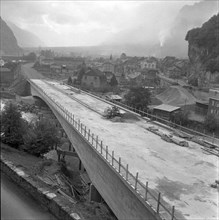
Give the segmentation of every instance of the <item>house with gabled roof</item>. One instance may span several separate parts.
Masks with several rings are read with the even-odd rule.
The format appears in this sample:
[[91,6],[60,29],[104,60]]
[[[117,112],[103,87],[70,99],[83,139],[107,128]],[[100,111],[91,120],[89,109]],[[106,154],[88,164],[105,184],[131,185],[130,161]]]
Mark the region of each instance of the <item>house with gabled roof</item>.
[[89,67],[88,67],[84,74],[83,75],[81,81],[81,85],[84,86],[94,88],[102,88],[106,86],[107,86],[107,79],[106,77],[100,70]]

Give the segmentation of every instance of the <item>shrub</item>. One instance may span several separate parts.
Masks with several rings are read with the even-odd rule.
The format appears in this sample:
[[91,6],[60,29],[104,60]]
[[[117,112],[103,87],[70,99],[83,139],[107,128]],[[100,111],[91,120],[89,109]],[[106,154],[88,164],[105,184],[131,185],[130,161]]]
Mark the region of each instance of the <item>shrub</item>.
[[134,87],[129,90],[129,91],[125,96],[125,101],[127,105],[134,106],[138,109],[143,109],[141,110],[147,109],[147,107],[151,102],[151,95],[149,90],[145,88],[141,87]]
[[217,128],[217,121],[214,115],[210,114],[206,116],[204,123],[205,128],[209,131],[212,132],[216,130]]
[[23,144],[23,134],[27,125],[26,121],[23,119],[22,118],[21,112],[18,109],[17,105],[14,104],[10,102],[11,103],[6,103],[6,104],[2,112],[1,119],[1,140],[2,142],[18,149],[19,145]]
[[59,142],[58,133],[56,128],[50,121],[43,119],[42,119],[31,125],[28,127],[26,134],[24,134],[24,144],[22,148],[29,153],[34,155],[37,156],[41,156],[46,153],[50,151],[53,146],[58,144]]
[[182,111],[178,112],[171,116],[171,121],[175,122],[176,123],[185,126],[183,125],[187,125],[189,124],[189,120],[188,115],[189,117],[189,111]]

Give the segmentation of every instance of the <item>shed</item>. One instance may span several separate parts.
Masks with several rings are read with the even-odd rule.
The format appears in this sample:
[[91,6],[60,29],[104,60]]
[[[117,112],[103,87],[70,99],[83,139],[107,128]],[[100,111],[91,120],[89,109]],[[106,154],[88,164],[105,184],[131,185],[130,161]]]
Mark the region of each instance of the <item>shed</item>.
[[153,113],[158,116],[169,120],[171,115],[175,113],[180,111],[182,109],[179,107],[173,106],[165,104],[160,104],[162,105],[159,105],[153,108]]

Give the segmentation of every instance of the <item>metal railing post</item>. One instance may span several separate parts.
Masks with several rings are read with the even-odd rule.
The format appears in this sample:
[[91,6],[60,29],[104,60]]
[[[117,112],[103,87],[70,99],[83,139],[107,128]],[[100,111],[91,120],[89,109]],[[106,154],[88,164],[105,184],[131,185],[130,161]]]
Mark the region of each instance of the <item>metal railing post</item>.
[[114,164],[114,151],[112,151],[112,167]]
[[106,160],[108,160],[108,146],[106,146]]
[[82,122],[80,126],[81,130],[81,135],[83,131],[83,125]]
[[159,213],[160,199],[161,193],[158,194],[157,207],[157,213]]
[[176,206],[172,206],[172,207],[171,220],[174,220],[175,207]]
[[138,178],[138,172],[136,173],[135,184],[135,190],[137,190],[137,186]]
[[145,201],[147,201],[148,188],[148,182],[146,182],[145,195]]
[[128,182],[128,174],[129,170],[128,172],[129,165],[127,163],[126,168],[126,179]]
[[96,136],[96,150],[98,147],[98,136]]
[[89,128],[88,135],[88,143],[90,139],[90,130]]
[[101,155],[102,155],[103,143],[101,140]]
[[92,135],[92,145],[93,147],[94,136],[93,132]]
[[119,172],[120,174],[121,166],[121,157],[119,157]]

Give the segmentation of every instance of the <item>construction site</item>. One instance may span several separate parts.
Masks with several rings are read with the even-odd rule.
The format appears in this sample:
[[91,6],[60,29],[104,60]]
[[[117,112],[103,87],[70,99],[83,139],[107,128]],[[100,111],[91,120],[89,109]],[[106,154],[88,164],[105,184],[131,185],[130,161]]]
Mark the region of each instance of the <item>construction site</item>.
[[[51,81],[33,80],[37,85],[48,92],[49,95],[58,101],[69,111],[74,113],[75,117],[79,118],[87,127],[100,137],[109,147],[109,149],[115,151],[115,155],[122,158],[123,163],[128,164],[130,171],[134,173],[139,172],[139,179],[143,182],[149,182],[150,188],[159,191],[163,194],[163,198],[168,204],[175,205],[180,212],[185,218],[202,219],[216,218],[217,214],[217,195],[218,187],[213,187],[218,177],[218,157],[203,150],[203,145],[194,142],[192,138],[187,139],[180,137],[179,132],[173,132],[167,127],[152,122],[146,118],[135,117],[125,120],[118,116],[116,121],[110,120],[104,117],[104,110],[112,106],[112,105],[75,89],[57,82]],[[122,111],[121,114],[126,114]]]

